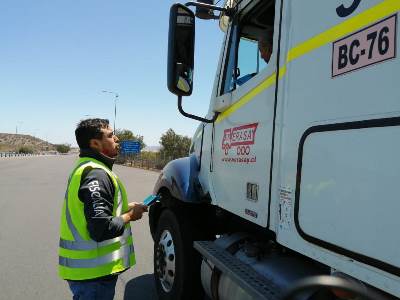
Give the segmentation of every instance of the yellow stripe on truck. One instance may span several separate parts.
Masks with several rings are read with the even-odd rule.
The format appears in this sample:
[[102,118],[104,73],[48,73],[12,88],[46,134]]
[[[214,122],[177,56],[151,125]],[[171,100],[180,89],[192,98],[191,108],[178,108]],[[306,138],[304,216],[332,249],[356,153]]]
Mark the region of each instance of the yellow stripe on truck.
[[[317,49],[340,38],[345,36],[397,12],[400,10],[400,0],[385,0],[377,5],[366,10],[350,19],[347,20],[327,30],[304,42],[296,46],[289,50],[286,61],[288,63]],[[219,115],[216,121],[217,124],[251,101],[256,96],[276,83],[276,72],[275,72],[256,87],[245,95]],[[279,79],[281,79],[286,73],[286,69],[287,63],[280,68]]]
[[241,98],[222,113],[217,117],[216,123],[218,123],[232,114],[240,108],[245,105],[250,101],[256,96],[266,89],[275,84],[276,80],[276,74],[274,71],[274,73],[262,82],[256,87],[250,91]]
[[323,32],[291,49],[288,54],[287,63],[288,63],[312,51],[360,29],[370,24],[380,20],[400,10],[400,0],[386,0],[381,3],[371,8],[366,10],[350,19],[347,20],[335,26],[324,32]]

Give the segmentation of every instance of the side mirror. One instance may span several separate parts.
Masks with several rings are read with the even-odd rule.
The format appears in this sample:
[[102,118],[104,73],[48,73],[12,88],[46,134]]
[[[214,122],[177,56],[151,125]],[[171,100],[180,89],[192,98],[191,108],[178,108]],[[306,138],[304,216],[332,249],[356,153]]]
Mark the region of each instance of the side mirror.
[[169,28],[168,47],[167,84],[169,91],[179,96],[187,96],[191,95],[193,87],[194,50],[195,32],[195,14],[188,8],[181,4],[173,4],[170,10]]

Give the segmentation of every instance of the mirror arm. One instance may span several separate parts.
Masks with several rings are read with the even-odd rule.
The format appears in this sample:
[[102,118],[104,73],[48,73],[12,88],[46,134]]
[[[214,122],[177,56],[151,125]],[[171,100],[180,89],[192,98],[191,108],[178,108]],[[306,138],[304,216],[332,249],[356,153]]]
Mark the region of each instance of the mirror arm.
[[215,112],[213,117],[212,119],[208,119],[196,116],[185,112],[182,107],[182,96],[178,96],[178,109],[181,114],[186,117],[200,121],[206,123],[214,123],[216,120],[219,114],[218,112]]
[[225,8],[214,5],[209,4],[205,3],[191,1],[186,3],[185,2],[185,6],[190,7],[188,6],[193,6],[207,9],[219,11],[224,13],[228,17],[233,15],[235,11],[235,9],[231,8]]

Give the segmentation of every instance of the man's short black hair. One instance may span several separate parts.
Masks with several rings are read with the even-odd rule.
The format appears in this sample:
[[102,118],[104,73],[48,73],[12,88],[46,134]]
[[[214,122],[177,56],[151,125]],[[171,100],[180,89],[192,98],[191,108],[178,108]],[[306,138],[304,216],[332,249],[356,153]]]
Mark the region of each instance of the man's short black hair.
[[75,132],[76,140],[80,149],[86,149],[90,148],[89,144],[91,139],[101,139],[103,134],[102,129],[109,127],[109,120],[107,119],[93,118],[95,119],[89,119],[81,120],[77,126]]

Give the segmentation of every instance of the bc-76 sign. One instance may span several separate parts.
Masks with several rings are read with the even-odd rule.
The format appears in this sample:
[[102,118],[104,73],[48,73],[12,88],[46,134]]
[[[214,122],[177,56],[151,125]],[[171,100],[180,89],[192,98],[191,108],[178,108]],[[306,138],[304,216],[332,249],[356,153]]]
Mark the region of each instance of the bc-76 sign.
[[357,70],[396,57],[396,37],[397,15],[392,16],[333,43],[332,76],[333,77]]

